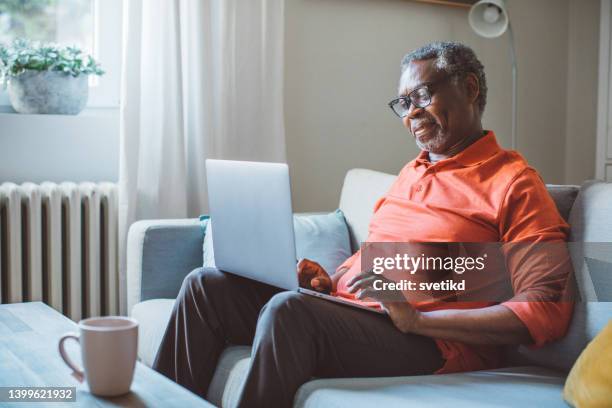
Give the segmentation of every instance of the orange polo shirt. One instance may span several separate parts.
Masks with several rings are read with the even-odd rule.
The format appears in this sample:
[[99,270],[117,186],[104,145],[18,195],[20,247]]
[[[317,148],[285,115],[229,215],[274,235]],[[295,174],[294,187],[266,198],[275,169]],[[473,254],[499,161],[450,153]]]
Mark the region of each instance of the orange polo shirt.
[[[560,215],[541,178],[519,153],[501,149],[492,130],[456,156],[431,164],[425,151],[404,167],[387,193],[377,201],[369,226],[368,242],[562,242],[568,239],[569,226]],[[514,312],[528,329],[534,342],[532,346],[537,347],[563,336],[567,330],[573,309],[572,302],[531,302],[519,301],[532,290],[540,290],[547,281],[545,275],[570,262],[569,256],[543,258],[536,268],[509,272],[523,275],[511,276],[515,297],[502,304]],[[498,367],[501,361],[501,347],[472,345],[459,342],[435,339],[446,363],[438,373],[480,370]],[[358,251],[337,269],[348,267],[349,271],[339,280],[336,295],[355,300],[348,290],[346,282],[361,271],[361,257]],[[421,310],[467,308],[457,302],[432,306],[414,305]],[[369,305],[373,302],[362,302]]]

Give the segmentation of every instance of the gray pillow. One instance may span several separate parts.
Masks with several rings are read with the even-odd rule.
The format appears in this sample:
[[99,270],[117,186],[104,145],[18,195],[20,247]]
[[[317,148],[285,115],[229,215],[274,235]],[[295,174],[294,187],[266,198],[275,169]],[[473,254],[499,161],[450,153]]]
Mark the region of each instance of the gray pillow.
[[[351,254],[349,233],[343,213],[339,209],[331,213],[304,215],[294,215],[294,230],[296,242],[297,259],[306,258],[318,262],[330,275],[334,273],[337,267],[345,261]],[[203,246],[203,267],[215,267],[212,228],[208,216],[200,216],[201,224],[205,234]]]

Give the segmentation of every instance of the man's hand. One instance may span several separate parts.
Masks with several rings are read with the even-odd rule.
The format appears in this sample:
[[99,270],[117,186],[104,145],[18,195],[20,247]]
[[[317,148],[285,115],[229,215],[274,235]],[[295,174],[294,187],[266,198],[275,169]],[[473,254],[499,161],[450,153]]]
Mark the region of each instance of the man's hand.
[[303,259],[298,262],[297,267],[298,278],[300,287],[328,294],[332,292],[334,286],[332,280],[329,275],[322,266],[315,262],[307,259]]
[[357,293],[356,297],[361,300],[368,298],[379,302],[390,317],[394,325],[403,333],[410,333],[416,331],[422,314],[408,302],[401,291],[393,290],[376,290],[373,286],[375,281],[388,282],[392,282],[382,275],[375,274],[370,271],[355,276],[347,282],[350,293]]

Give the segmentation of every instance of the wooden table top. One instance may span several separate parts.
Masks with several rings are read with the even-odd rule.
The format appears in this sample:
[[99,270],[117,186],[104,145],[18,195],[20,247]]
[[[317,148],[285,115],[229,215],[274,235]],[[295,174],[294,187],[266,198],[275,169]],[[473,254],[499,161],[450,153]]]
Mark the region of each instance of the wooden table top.
[[[69,407],[198,407],[210,408],[214,407],[203,399],[137,361],[131,392],[123,396],[110,398],[98,397],[90,394],[86,382],[80,383],[71,376],[71,370],[65,365],[58,352],[58,341],[63,334],[77,331],[77,324],[40,301],[30,303],[8,304],[0,305],[0,387],[53,387],[76,387],[76,402],[38,402],[34,403],[14,402],[0,402],[0,406]],[[67,341],[65,345],[70,356],[79,366],[81,361],[79,347],[74,341]]]

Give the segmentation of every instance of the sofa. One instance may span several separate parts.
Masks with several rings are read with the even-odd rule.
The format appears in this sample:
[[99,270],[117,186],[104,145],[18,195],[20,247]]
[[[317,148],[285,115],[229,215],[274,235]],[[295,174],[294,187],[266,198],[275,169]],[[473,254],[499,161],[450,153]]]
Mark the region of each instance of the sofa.
[[[568,333],[563,339],[538,349],[526,347],[508,347],[505,353],[506,368],[455,374],[379,378],[314,379],[301,387],[295,397],[294,407],[455,407],[563,407],[562,390],[567,373],[582,350],[612,317],[612,249],[612,219],[612,184],[590,180],[581,186],[548,185],[548,189],[562,215],[571,225],[571,240],[576,243],[571,252],[580,296]],[[203,232],[198,219],[180,220],[149,220],[136,222],[131,226],[128,237],[127,280],[128,309],[131,315],[140,322],[139,359],[150,367],[154,358],[183,278],[192,270],[202,265]],[[354,169],[347,172],[342,189],[339,207],[344,213],[351,237],[353,251],[365,240],[369,221],[375,201],[391,186],[395,176],[365,169]],[[251,357],[249,347],[228,345],[221,357],[206,398],[216,406],[234,407]]]

